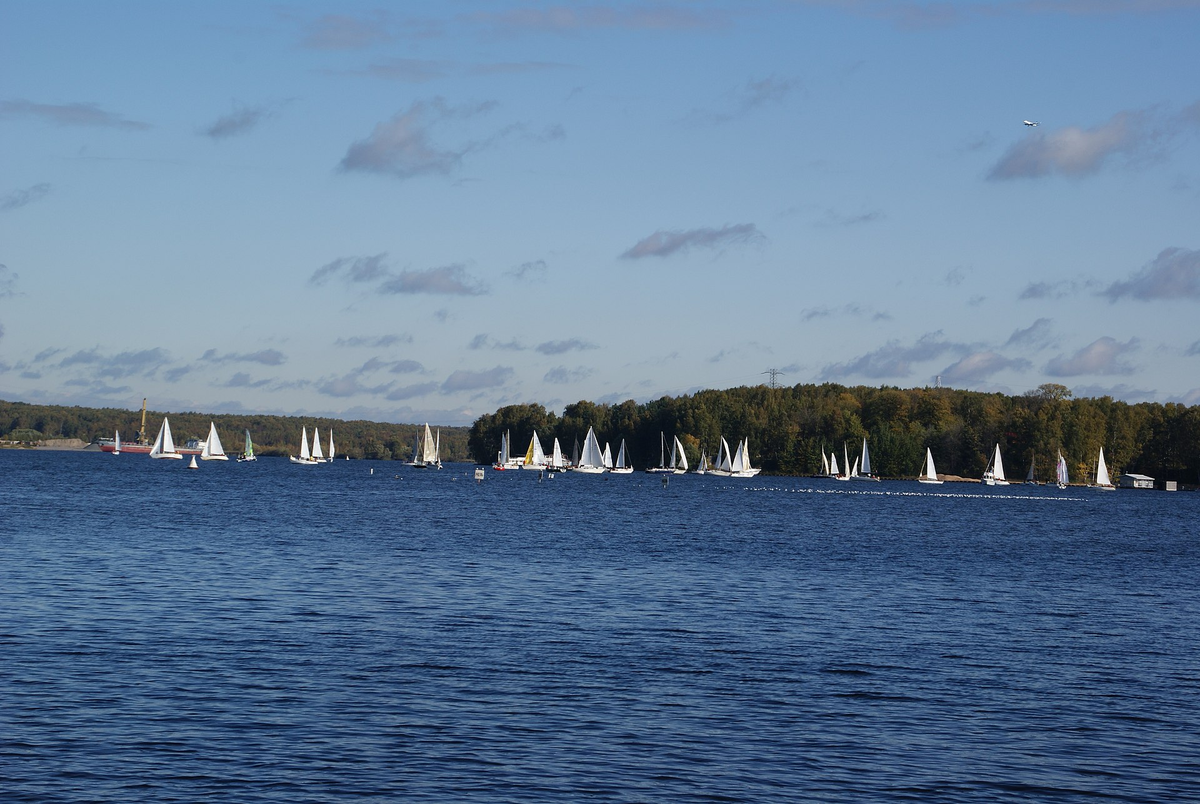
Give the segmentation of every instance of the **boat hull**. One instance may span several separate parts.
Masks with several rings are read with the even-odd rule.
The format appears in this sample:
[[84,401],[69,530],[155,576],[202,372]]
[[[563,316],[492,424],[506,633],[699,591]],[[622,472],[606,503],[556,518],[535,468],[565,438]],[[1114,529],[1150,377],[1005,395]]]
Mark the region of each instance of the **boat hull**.
[[[140,454],[147,455],[151,453],[152,445],[146,445],[122,443],[119,453],[116,449],[115,444],[116,443],[101,441],[99,447],[102,452],[118,454]],[[176,447],[176,452],[181,455],[201,455],[201,448]]]

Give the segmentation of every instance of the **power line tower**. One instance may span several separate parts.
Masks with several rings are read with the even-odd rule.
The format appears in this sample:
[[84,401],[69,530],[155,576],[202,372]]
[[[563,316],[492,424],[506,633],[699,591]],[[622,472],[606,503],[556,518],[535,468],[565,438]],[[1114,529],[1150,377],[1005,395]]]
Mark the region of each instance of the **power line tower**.
[[761,373],[765,375],[769,375],[769,386],[772,390],[777,388],[777,377],[785,372],[774,368],[770,368],[766,371]]

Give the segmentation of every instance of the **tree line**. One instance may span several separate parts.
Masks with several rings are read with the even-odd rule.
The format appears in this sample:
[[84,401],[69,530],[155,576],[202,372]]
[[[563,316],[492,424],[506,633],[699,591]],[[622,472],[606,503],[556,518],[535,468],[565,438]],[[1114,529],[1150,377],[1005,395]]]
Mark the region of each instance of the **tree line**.
[[693,467],[703,451],[711,462],[723,435],[736,450],[736,440],[749,437],[752,463],[770,474],[799,475],[819,473],[822,453],[836,452],[840,463],[844,443],[853,461],[865,436],[869,442],[873,472],[886,477],[913,477],[919,472],[927,446],[932,450],[940,473],[979,478],[998,443],[1010,478],[1022,479],[1032,462],[1038,480],[1053,479],[1058,451],[1065,456],[1073,482],[1090,478],[1101,446],[1111,473],[1132,472],[1195,484],[1200,477],[1200,406],[1152,403],[1129,404],[1106,397],[1076,399],[1067,387],[1050,383],[1018,396],[943,388],[851,387],[828,383],[776,388],[757,386],[700,392],[639,403],[630,400],[613,405],[582,401],[566,406],[561,417],[537,404],[510,405],[476,419],[467,438],[471,457],[480,464],[495,461],[502,433],[511,432],[513,455],[523,454],[535,430],[548,455],[556,437],[567,457],[593,426],[601,443],[610,442],[614,456],[623,438],[636,468],[659,464],[661,437],[678,436]]
[[[207,436],[210,422],[214,422],[227,454],[241,453],[245,432],[249,430],[257,455],[282,456],[298,454],[302,426],[307,429],[311,440],[314,425],[320,430],[325,449],[332,428],[338,454],[358,458],[405,461],[411,457],[415,438],[424,431],[424,425],[380,423],[362,420],[344,421],[339,419],[264,415],[218,415],[192,412],[166,413],[147,410],[145,439],[153,442],[165,414],[170,419],[173,438],[178,446]],[[141,418],[141,410],[56,406],[0,401],[0,440],[34,442],[46,439],[77,438],[89,443],[101,438],[112,438],[118,430],[124,443],[135,441]],[[468,461],[467,427],[440,427],[440,448],[442,461]]]

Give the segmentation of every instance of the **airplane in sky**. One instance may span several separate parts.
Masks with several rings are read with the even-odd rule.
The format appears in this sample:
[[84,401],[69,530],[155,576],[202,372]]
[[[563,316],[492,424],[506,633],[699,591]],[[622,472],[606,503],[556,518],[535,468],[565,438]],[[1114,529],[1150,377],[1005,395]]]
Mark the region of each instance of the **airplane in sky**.
[[1034,121],[1024,120],[1023,122],[1025,126],[1030,127],[1035,127],[1039,125],[1039,121]]

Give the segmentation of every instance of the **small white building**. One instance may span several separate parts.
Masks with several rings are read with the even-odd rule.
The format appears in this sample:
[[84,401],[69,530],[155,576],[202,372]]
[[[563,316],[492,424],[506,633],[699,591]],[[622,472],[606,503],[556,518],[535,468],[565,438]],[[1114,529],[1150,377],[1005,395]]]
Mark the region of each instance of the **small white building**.
[[1143,489],[1154,489],[1154,478],[1145,475],[1128,473],[1120,476],[1119,481],[1120,488]]

